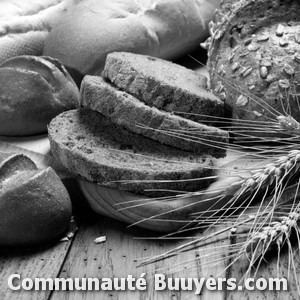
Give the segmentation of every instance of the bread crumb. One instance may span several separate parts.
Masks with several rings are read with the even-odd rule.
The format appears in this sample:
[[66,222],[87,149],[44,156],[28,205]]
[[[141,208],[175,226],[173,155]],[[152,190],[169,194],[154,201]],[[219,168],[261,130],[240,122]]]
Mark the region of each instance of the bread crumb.
[[74,233],[73,232],[69,232],[67,235],[68,240],[69,239],[72,239],[74,237]]
[[101,236],[97,238],[94,240],[95,245],[96,244],[100,244],[106,242],[106,236]]
[[69,241],[68,237],[62,237],[64,238],[60,239],[60,242],[65,242]]

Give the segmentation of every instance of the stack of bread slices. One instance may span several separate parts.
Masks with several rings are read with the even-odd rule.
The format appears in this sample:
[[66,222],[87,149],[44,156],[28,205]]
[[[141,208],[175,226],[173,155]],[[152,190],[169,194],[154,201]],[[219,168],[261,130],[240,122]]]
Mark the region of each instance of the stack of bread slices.
[[81,85],[81,100],[82,108],[65,112],[53,119],[48,128],[50,143],[53,154],[72,172],[83,178],[104,186],[152,196],[163,196],[176,192],[197,191],[207,186],[213,174],[213,158],[225,156],[224,146],[228,143],[228,132],[215,127],[213,121],[224,114],[224,103],[214,95],[206,91],[206,78],[202,75],[178,65],[164,60],[144,55],[122,52],[116,52],[108,55],[102,77],[86,75]]

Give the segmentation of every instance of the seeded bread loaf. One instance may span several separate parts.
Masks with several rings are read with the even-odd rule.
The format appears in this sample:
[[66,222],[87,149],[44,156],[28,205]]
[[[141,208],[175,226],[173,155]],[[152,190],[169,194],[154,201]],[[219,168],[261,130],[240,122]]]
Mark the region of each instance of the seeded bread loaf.
[[208,116],[223,116],[224,110],[224,103],[218,98],[206,90],[206,77],[179,65],[163,60],[145,55],[132,54],[127,52],[116,52],[108,55],[104,69],[103,76],[113,83],[116,87],[129,93],[148,105],[157,107],[159,109],[175,113],[198,122],[215,123]]
[[210,154],[216,157],[224,156],[226,151],[222,147],[228,143],[228,133],[215,127],[209,126],[189,120],[144,104],[136,98],[125,92],[118,90],[109,83],[104,81],[101,77],[86,75],[81,85],[81,100],[84,107],[97,111],[109,119],[114,123],[124,127],[131,131],[176,148],[193,152],[205,154]]
[[211,179],[202,180],[202,177],[209,176],[213,174],[211,157],[193,154],[171,147],[166,146],[145,137],[133,133],[113,123],[99,113],[88,109],[79,109],[65,112],[53,119],[48,128],[50,143],[52,152],[69,171],[91,181],[105,186],[133,192],[138,194],[159,195],[165,195],[177,191],[196,191],[208,185]]
[[[280,114],[290,114],[299,121],[300,117],[299,95],[300,89],[300,5],[299,1],[261,0],[256,1],[245,0],[241,1],[223,1],[221,7],[225,4],[224,11],[220,10],[217,14],[216,22],[212,27],[212,34],[209,52],[208,66],[210,71],[211,83],[212,88],[216,95],[226,99],[225,103],[231,108],[233,118],[260,121],[274,120]],[[233,4],[228,11],[228,2]],[[269,132],[259,134],[270,134]]]
[[84,74],[100,75],[104,65],[107,54],[114,51],[126,51],[136,53],[147,54],[159,57],[171,59],[186,53],[195,48],[208,36],[208,23],[211,19],[216,8],[219,4],[219,0],[115,0],[85,0],[74,6],[60,21],[52,30],[45,44],[44,55],[55,57],[68,67],[76,70]]

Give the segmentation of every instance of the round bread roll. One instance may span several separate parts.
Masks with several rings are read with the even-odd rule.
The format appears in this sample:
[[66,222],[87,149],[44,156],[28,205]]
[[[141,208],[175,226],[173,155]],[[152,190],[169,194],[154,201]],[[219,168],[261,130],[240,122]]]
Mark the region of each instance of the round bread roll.
[[9,154],[0,152],[0,211],[1,215],[0,224],[0,245],[5,246],[29,246],[46,243],[54,240],[60,237],[68,228],[71,217],[72,209],[69,194],[60,179],[56,174],[53,169],[38,170],[33,162],[28,157],[18,154]]
[[79,90],[71,77],[59,61],[48,57],[20,56],[9,59],[0,65],[0,118],[2,125],[0,128],[0,135],[11,136],[17,136],[38,134],[47,132],[47,125],[53,117],[66,110],[79,107]]
[[137,0],[133,1],[129,0],[85,0],[74,6],[70,10],[51,31],[46,41],[43,54],[57,58],[67,67],[78,71],[83,74],[101,74],[107,54],[116,51],[124,51],[150,55],[158,57],[171,59],[184,53],[199,45],[208,35],[208,23],[211,19],[220,0],[191,0],[187,1],[181,0]]
[[[299,121],[300,117],[299,93],[300,89],[300,1],[259,0],[255,1],[248,0],[236,1],[224,1],[221,5],[222,9],[216,14],[216,23],[212,28],[211,44],[209,50],[208,66],[210,71],[211,86],[215,94],[222,98],[231,110],[233,119],[242,119],[260,121],[276,121],[277,116],[289,114]],[[270,135],[269,131],[252,131],[250,125],[249,130],[252,134],[263,135]],[[231,6],[231,11],[227,8]]]

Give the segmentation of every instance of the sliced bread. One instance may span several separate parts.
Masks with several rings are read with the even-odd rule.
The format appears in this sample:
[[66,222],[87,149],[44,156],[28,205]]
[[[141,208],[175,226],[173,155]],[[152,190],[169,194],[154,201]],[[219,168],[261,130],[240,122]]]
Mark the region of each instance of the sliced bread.
[[185,118],[149,106],[140,101],[135,97],[125,92],[118,90],[99,76],[90,76],[86,75],[81,85],[81,100],[83,106],[99,112],[108,118],[114,123],[124,127],[131,131],[176,148],[193,152],[210,154],[216,157],[224,156],[226,152],[224,145],[228,144],[228,132],[222,130],[214,127],[195,122]]
[[124,52],[115,52],[108,55],[106,61],[103,76],[113,83],[118,88],[131,94],[148,105],[157,107],[159,109],[178,114],[198,122],[213,124],[215,119],[208,116],[218,117],[224,115],[224,103],[214,95],[206,90],[206,77],[182,66],[173,63],[165,60],[148,56]]
[[50,143],[52,152],[68,170],[90,181],[107,186],[142,194],[157,196],[169,195],[173,191],[197,191],[207,186],[211,181],[207,176],[213,175],[212,160],[211,156],[203,156],[173,148],[131,132],[116,124],[99,113],[91,110],[82,108],[65,112],[53,119],[48,127]]

